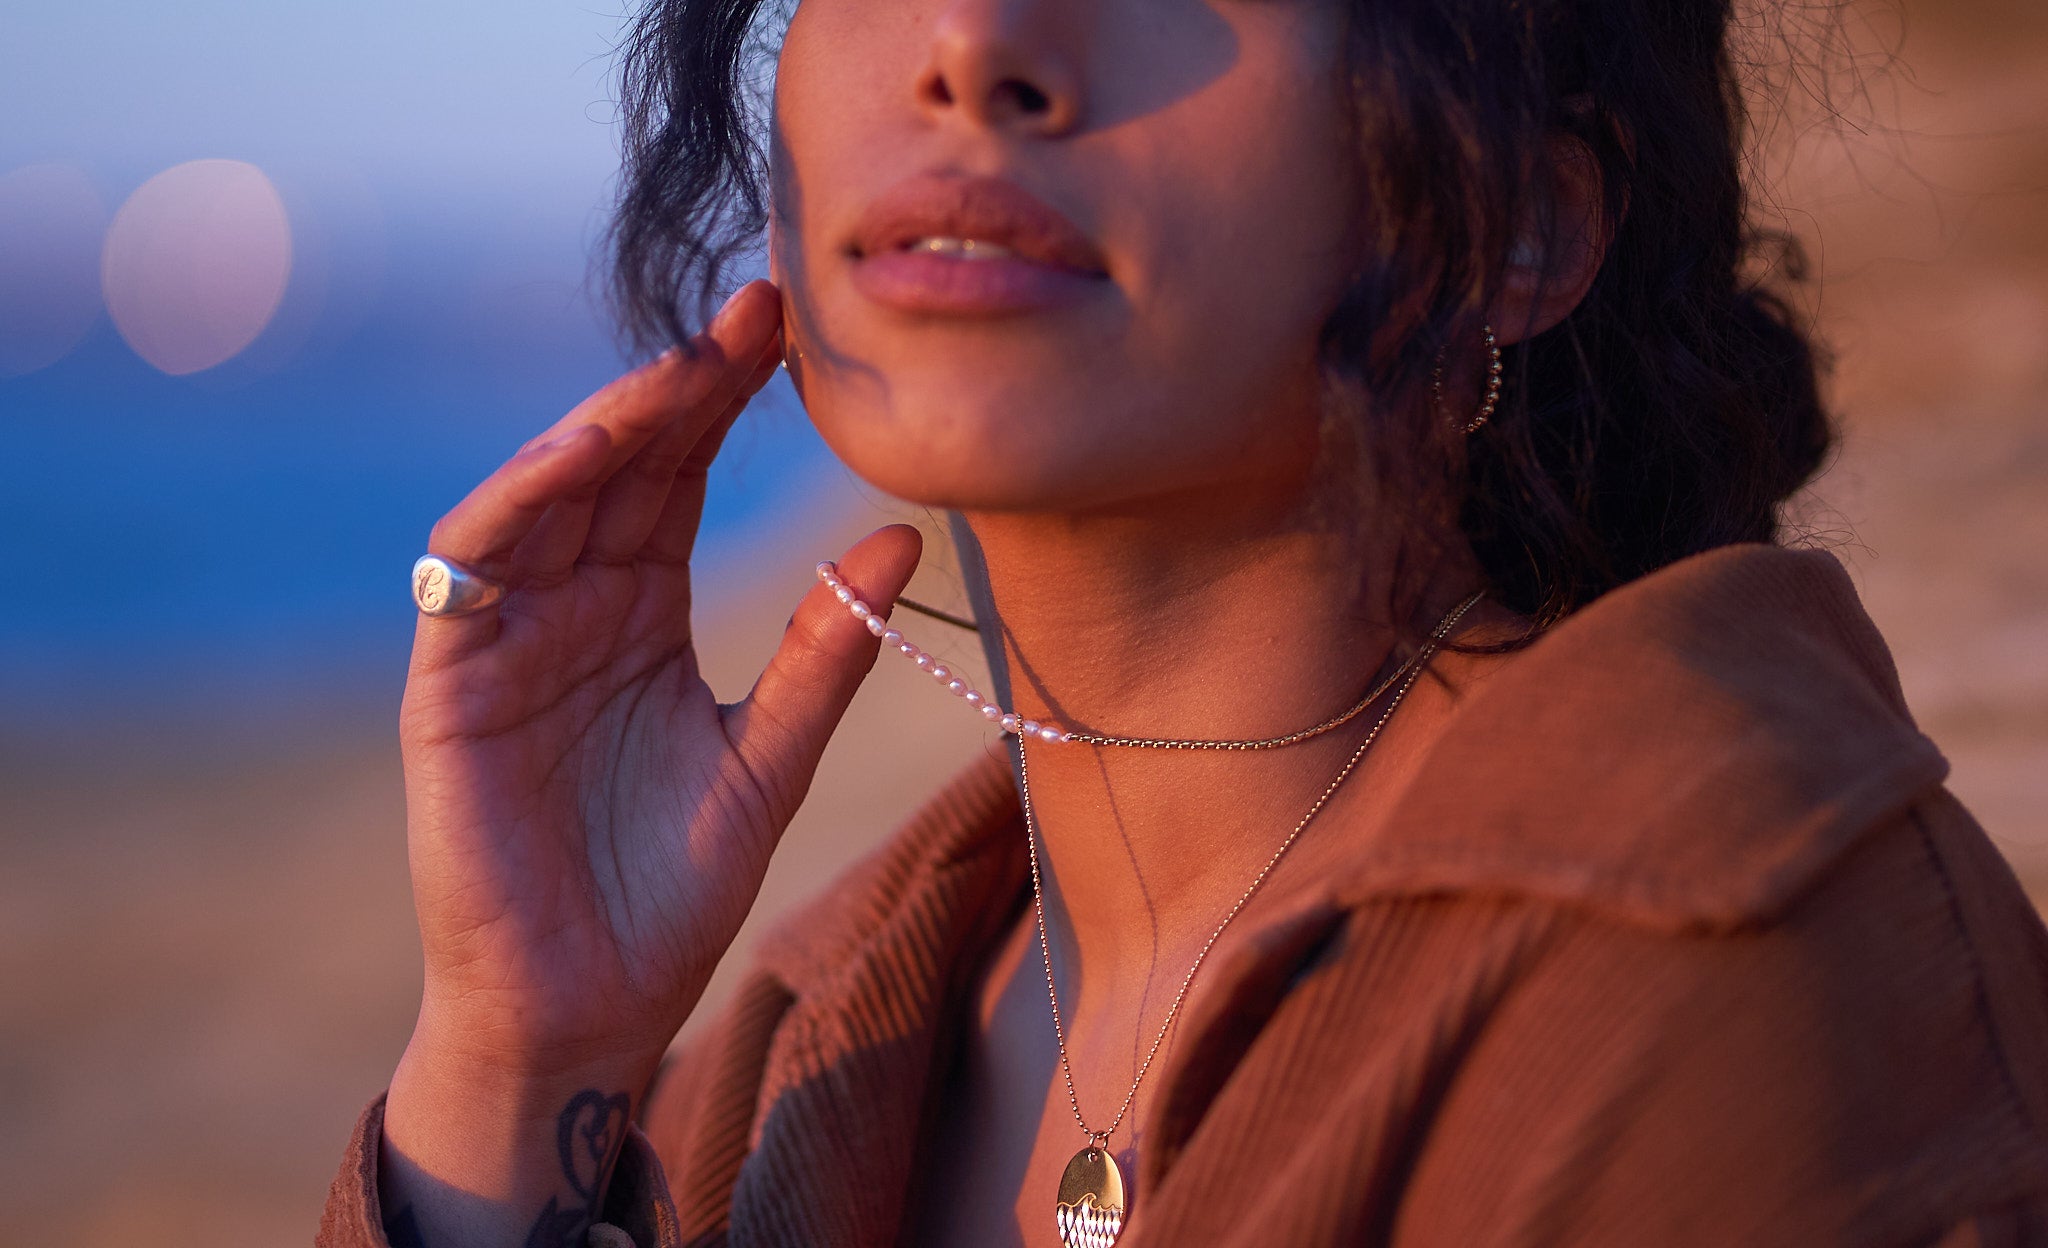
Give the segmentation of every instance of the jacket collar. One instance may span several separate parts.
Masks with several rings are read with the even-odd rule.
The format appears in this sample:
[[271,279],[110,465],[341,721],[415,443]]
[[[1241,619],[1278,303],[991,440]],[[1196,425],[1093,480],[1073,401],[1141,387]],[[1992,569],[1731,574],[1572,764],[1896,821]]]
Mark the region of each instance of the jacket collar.
[[1663,930],[1726,929],[1770,920],[1859,837],[1943,782],[1948,763],[1909,715],[1889,653],[1841,564],[1827,552],[1741,543],[1698,554],[1622,587],[1575,613],[1522,654],[1504,661],[1445,655],[1457,707],[1448,730],[1394,804],[1389,824],[1347,872],[1339,893],[1348,903],[1396,892],[1506,892],[1587,907]]
[[[1398,894],[1478,892],[1521,895],[1595,909],[1663,930],[1724,929],[1769,920],[1860,834],[1943,782],[1948,763],[1910,718],[1890,655],[1840,562],[1825,552],[1743,543],[1696,554],[1618,589],[1573,614],[1524,651],[1506,657],[1441,654],[1435,664],[1456,706],[1446,732],[1392,804],[1387,825],[1328,886],[1338,905]],[[1008,751],[992,750],[943,789],[901,832],[816,903],[764,939],[762,959],[798,995],[843,970],[901,907],[942,892],[1000,906],[1026,878],[1025,849]]]
[[798,1000],[858,971],[861,963],[896,950],[900,941],[909,940],[922,960],[953,953],[955,941],[1006,914],[1017,890],[1028,887],[1028,863],[1018,793],[1005,750],[995,746],[956,776],[880,848],[854,865],[825,892],[764,933],[757,952],[758,965],[783,982]]

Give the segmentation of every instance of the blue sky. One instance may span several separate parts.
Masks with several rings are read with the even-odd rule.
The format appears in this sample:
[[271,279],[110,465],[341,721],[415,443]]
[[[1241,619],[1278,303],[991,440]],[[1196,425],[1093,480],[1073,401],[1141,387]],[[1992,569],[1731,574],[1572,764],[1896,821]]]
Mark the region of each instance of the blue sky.
[[382,184],[427,190],[485,184],[536,189],[580,205],[607,179],[613,162],[608,56],[622,28],[621,10],[573,3],[359,0],[332,6],[285,0],[150,0],[91,5],[47,2],[8,5],[0,27],[0,165],[78,158],[113,172],[149,169],[201,156],[230,155],[264,166],[337,161],[356,164]]

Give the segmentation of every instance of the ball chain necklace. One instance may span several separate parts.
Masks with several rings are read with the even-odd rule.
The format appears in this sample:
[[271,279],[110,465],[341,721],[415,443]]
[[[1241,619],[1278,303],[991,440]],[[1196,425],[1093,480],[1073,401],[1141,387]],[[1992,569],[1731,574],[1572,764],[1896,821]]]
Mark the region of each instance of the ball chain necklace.
[[[1063,1077],[1074,1117],[1088,1141],[1064,1169],[1054,1213],[1064,1248],[1112,1248],[1128,1216],[1123,1174],[1107,1148],[1108,1139],[1120,1127],[1200,968],[1219,938],[1281,859],[1352,774],[1455,623],[1484,596],[1484,590],[1468,598],[1438,622],[1426,644],[1345,711],[1313,727],[1279,737],[1248,740],[1216,739],[1132,738],[1070,731],[1024,718],[990,701],[948,668],[891,628],[847,587],[830,561],[818,565],[818,577],[870,632],[895,649],[1006,734],[1018,736],[1019,788],[1029,851],[1035,915]],[[1044,915],[1037,826],[1030,796],[1026,745],[1030,742],[1186,750],[1269,750],[1299,743],[1334,730],[1359,716],[1392,687],[1394,694],[1360,743],[1204,943],[1177,992],[1121,1106],[1107,1129],[1090,1130],[1080,1109],[1066,1049]]]

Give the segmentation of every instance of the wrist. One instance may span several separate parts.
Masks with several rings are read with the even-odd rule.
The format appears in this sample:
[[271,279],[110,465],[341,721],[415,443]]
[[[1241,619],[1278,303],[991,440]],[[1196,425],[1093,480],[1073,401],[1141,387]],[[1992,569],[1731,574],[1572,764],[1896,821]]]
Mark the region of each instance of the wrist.
[[[407,1217],[429,1243],[580,1242],[581,1228],[598,1219],[612,1168],[658,1060],[621,1059],[574,1069],[514,1073],[496,1062],[474,1060],[464,1049],[439,1047],[417,1032],[395,1071],[386,1101],[379,1170],[385,1226]],[[545,1224],[566,1234],[531,1237]]]
[[662,1051],[569,1043],[514,1043],[435,1023],[431,1010],[425,1007],[392,1075],[384,1129],[391,1132],[391,1105],[397,1105],[401,1127],[416,1113],[440,1123],[460,1124],[481,1141],[498,1134],[520,1139],[537,1124],[550,1129],[570,1096],[595,1088],[608,1096],[624,1093],[635,1108],[662,1060]]
[[650,1045],[633,1047],[511,1038],[435,1023],[424,1010],[392,1076],[390,1096],[394,1100],[413,1101],[439,1115],[473,1119],[511,1131],[536,1123],[552,1123],[566,1097],[592,1087],[627,1095],[635,1107],[661,1060],[664,1049]]
[[437,991],[430,981],[405,1050],[407,1058],[436,1076],[477,1085],[480,1092],[499,1087],[508,1092],[529,1087],[552,1087],[595,1076],[609,1078],[641,1069],[652,1074],[683,1020],[642,1019],[613,1007],[552,1008],[520,1002],[477,1001],[477,992]]

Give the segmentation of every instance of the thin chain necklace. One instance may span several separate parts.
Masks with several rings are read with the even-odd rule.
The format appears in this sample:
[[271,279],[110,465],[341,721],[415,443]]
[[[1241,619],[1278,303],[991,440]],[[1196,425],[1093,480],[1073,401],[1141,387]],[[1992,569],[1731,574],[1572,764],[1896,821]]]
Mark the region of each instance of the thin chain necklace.
[[1018,743],[1020,794],[1029,847],[1034,908],[1063,1077],[1075,1120],[1089,1142],[1068,1164],[1061,1183],[1054,1216],[1065,1248],[1112,1248],[1128,1213],[1122,1172],[1105,1146],[1124,1119],[1198,971],[1216,942],[1302,833],[1350,777],[1451,628],[1483,596],[1483,592],[1469,598],[1439,622],[1427,643],[1360,703],[1327,724],[1266,742],[1214,742],[1105,738],[1100,743],[1171,749],[1208,748],[1261,749],[1308,739],[1355,717],[1397,680],[1400,685],[1373,726],[1204,943],[1175,996],[1131,1086],[1108,1129],[1090,1130],[1080,1109],[1065,1044],[1064,1031],[1054,980],[1043,908],[1037,825],[1030,797],[1025,741]]
[[[1061,1182],[1054,1216],[1064,1248],[1112,1248],[1126,1220],[1127,1202],[1121,1171],[1106,1147],[1109,1137],[1120,1127],[1200,968],[1219,938],[1299,837],[1354,771],[1451,629],[1485,594],[1475,593],[1441,620],[1421,648],[1344,712],[1313,727],[1277,737],[1260,739],[1136,738],[1070,731],[1024,718],[986,699],[960,676],[891,628],[839,578],[835,564],[819,563],[817,575],[886,648],[893,647],[1006,733],[1017,735],[1020,797],[1027,835],[1035,915],[1063,1077],[1074,1117],[1089,1143],[1068,1163]],[[1348,724],[1398,683],[1395,693],[1369,731],[1208,938],[1180,986],[1130,1088],[1107,1130],[1090,1130],[1080,1109],[1065,1044],[1064,1028],[1055,986],[1043,905],[1037,826],[1029,791],[1026,745],[1031,742],[1180,750],[1269,750],[1304,742]]]
[[[1278,737],[1259,739],[1139,738],[1067,730],[1008,711],[973,687],[960,672],[909,640],[869,606],[840,577],[835,563],[827,561],[817,564],[816,575],[885,648],[901,654],[1005,734],[1045,743],[1184,750],[1261,751],[1302,743],[1343,726],[1359,716],[1402,675],[1400,669],[1371,689],[1347,709],[1312,727]],[[961,628],[978,631],[975,622],[899,598],[897,603]]]
[[1258,751],[1275,749],[1307,741],[1343,726],[1361,714],[1403,675],[1404,667],[1397,669],[1367,692],[1348,709],[1313,727],[1277,737],[1260,739],[1220,739],[1130,738],[1074,731],[1063,733],[1062,741],[1089,745],[1180,750]]

